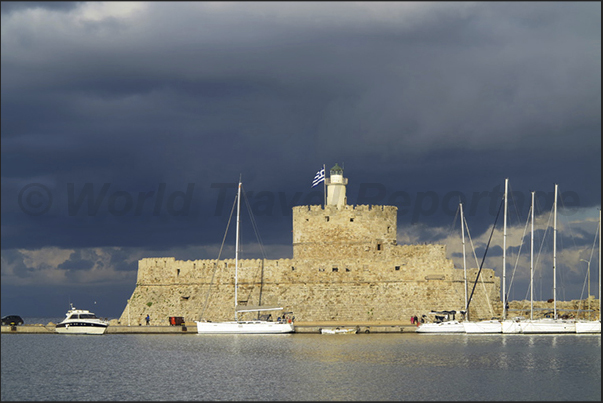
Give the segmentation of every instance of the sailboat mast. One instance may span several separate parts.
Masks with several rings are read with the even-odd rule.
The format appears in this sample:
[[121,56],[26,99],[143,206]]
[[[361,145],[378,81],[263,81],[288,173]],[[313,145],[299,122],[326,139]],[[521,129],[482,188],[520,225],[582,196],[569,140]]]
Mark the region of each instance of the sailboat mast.
[[327,199],[326,177],[326,167],[324,163],[323,165],[323,205],[323,209],[326,209]]
[[601,319],[601,209],[599,209],[599,260],[599,273],[598,277],[599,281],[598,296],[599,294],[599,322]]
[[241,180],[241,176],[240,178],[238,187],[237,200],[237,210],[236,229],[235,252],[235,289],[234,293],[235,321],[238,320],[237,310],[236,310],[238,303],[238,267],[239,245],[239,237],[240,215],[240,210],[241,188],[242,185]]
[[557,192],[558,186],[559,185],[555,184],[554,205],[553,233],[553,289],[554,311],[554,319],[557,319],[557,311],[556,288],[556,249],[557,227]]
[[468,285],[467,280],[466,257],[465,249],[464,224],[464,218],[462,206],[462,203],[459,203],[460,212],[461,226],[462,240],[463,262],[464,277],[465,287],[465,305],[466,317],[469,321],[468,300]]
[[508,190],[508,177],[505,180],[504,205],[503,232],[503,243],[502,266],[502,276],[503,286],[502,290],[503,300],[503,312],[502,319],[505,320],[506,319],[507,307],[506,281],[506,247],[507,225],[507,210],[508,204],[507,200]]
[[534,190],[531,193],[531,204],[532,202],[531,211],[531,227],[530,250],[530,320],[533,320],[533,286],[534,268],[533,264],[534,244]]

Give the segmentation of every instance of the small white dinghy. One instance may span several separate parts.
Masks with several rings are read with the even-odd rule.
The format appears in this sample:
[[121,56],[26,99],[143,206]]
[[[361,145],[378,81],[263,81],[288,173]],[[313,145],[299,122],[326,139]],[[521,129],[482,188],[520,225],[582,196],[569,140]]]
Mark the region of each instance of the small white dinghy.
[[320,331],[321,334],[355,334],[359,331],[358,330],[357,328],[342,328],[336,327],[338,328],[321,328]]

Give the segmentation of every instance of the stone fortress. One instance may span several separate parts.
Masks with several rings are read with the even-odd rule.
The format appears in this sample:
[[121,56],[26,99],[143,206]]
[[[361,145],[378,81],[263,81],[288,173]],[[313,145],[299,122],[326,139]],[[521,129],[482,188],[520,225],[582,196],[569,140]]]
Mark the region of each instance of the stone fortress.
[[[325,179],[326,190],[326,205],[296,206],[292,210],[293,258],[276,260],[260,259],[239,260],[238,281],[238,305],[280,305],[295,318],[296,322],[322,321],[375,323],[381,321],[409,323],[410,316],[426,314],[433,310],[463,310],[465,303],[464,271],[447,258],[445,244],[397,245],[397,206],[348,205],[346,195],[347,178],[343,178],[343,170],[336,164],[330,171],[330,178]],[[122,325],[143,323],[147,313],[151,316],[153,324],[167,324],[170,316],[183,316],[186,322],[202,319],[217,321],[234,319],[234,291],[235,259],[177,260],[173,257],[140,259],[136,287],[119,320]],[[491,269],[483,269],[470,306],[471,320],[486,319],[500,315],[502,308],[500,297],[500,280]],[[467,269],[470,293],[478,268]],[[257,313],[238,314],[240,320],[257,318]]]

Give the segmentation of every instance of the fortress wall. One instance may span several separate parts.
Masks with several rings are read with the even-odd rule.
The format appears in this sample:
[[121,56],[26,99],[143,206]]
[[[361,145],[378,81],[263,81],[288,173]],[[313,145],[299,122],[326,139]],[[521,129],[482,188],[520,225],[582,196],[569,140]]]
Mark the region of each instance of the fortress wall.
[[[238,299],[240,305],[279,305],[292,312],[298,321],[348,320],[360,321],[385,320],[407,320],[413,315],[427,314],[431,310],[463,309],[464,303],[464,290],[463,271],[455,268],[450,260],[442,257],[445,249],[444,245],[399,245],[399,258],[378,262],[370,260],[348,259],[326,262],[319,259],[240,260]],[[197,320],[203,317],[214,321],[234,319],[234,259],[182,261],[171,258],[147,258],[140,260],[137,285],[128,305],[119,319],[123,324],[136,320],[142,322],[147,313],[160,324],[167,324],[169,316],[184,316],[187,321]],[[472,319],[492,317],[486,298],[494,305],[495,315],[500,313],[500,282],[491,269],[483,269],[481,276],[485,282],[486,293],[479,283],[471,307]],[[470,269],[468,278],[472,283],[478,269]],[[256,313],[241,314],[240,319],[256,318]],[[395,263],[400,263],[397,271]]]
[[[367,282],[374,281],[421,281],[430,276],[445,276],[441,279],[462,281],[463,271],[454,268],[452,260],[445,258],[445,245],[397,245],[388,253],[379,254],[379,259],[365,259],[353,256],[333,256],[329,258],[285,259],[272,260],[252,259],[239,260],[239,283],[259,281],[262,274],[265,282],[283,283],[304,282],[337,282],[342,280]],[[216,260],[212,259],[185,261],[168,258],[145,258],[140,260],[137,283],[156,284],[209,283],[214,275],[214,282],[234,284],[235,259]]]

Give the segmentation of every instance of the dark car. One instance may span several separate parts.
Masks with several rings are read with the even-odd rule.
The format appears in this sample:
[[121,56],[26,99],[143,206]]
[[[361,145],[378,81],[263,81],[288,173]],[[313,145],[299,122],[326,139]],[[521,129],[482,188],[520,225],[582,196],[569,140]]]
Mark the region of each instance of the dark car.
[[22,325],[24,322],[22,318],[20,316],[16,315],[8,315],[3,317],[2,316],[1,321],[2,325]]

